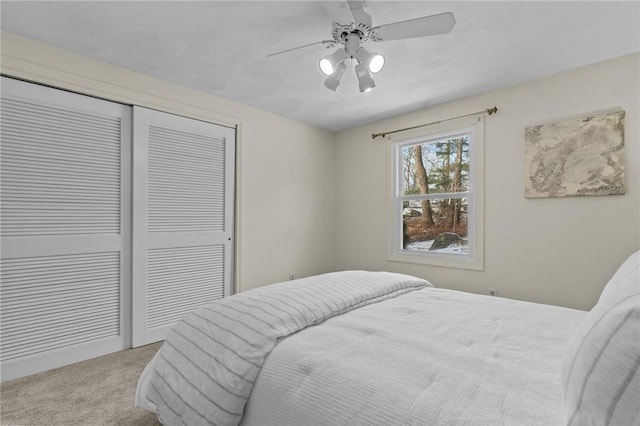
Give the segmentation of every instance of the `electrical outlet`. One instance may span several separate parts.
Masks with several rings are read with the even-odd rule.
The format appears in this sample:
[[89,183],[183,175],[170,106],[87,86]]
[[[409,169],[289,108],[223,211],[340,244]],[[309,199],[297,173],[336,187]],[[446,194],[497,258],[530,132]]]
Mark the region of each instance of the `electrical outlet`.
[[498,296],[498,289],[496,288],[488,288],[488,294],[492,296]]
[[294,272],[290,272],[289,275],[289,280],[294,280],[295,278],[295,274]]

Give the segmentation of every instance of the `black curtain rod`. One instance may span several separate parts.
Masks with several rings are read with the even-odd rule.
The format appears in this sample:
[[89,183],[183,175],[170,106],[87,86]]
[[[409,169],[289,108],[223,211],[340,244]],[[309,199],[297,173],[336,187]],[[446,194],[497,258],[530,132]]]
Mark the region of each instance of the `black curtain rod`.
[[477,112],[449,118],[438,121],[433,122],[400,129],[384,132],[378,133],[374,133],[370,136],[374,139],[381,136],[384,137],[390,134],[418,128],[433,125],[452,120],[485,113],[491,115],[497,112],[497,108],[495,105],[493,108],[489,108],[482,111]]

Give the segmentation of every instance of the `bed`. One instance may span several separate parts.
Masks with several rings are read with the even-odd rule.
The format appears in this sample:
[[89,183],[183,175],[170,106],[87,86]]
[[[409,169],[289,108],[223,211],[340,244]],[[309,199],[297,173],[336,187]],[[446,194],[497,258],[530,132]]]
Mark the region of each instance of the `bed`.
[[631,255],[606,285],[596,306],[589,312],[436,288],[429,282],[412,276],[385,272],[345,271],[275,284],[228,297],[193,311],[172,329],[161,348],[140,377],[135,404],[155,413],[164,425],[263,425],[623,425],[640,425],[640,252]]

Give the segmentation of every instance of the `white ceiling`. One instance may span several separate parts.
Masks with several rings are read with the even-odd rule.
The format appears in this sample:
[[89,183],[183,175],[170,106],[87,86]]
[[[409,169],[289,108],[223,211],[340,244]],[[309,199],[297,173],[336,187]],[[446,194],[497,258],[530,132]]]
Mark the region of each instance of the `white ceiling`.
[[382,53],[386,58],[385,68],[374,76],[377,87],[367,94],[359,93],[354,72],[347,72],[338,93],[326,89],[318,65],[318,59],[330,51],[319,45],[268,58],[270,53],[330,38],[332,20],[321,1],[211,1],[189,2],[147,1],[135,2],[109,1],[35,2],[2,0],[1,29],[7,31],[198,90],[336,131],[589,64],[640,51],[640,2],[582,1],[559,2],[485,1],[367,1],[367,12],[373,17],[373,26],[449,11],[453,12],[457,22],[452,33],[409,40],[364,43],[368,50]]

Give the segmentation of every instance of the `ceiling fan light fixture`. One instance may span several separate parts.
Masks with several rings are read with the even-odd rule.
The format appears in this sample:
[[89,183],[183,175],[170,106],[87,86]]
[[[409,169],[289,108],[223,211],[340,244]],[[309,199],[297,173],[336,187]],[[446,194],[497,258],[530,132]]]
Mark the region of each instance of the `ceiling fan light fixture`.
[[334,2],[322,2],[329,15],[337,15],[332,23],[331,39],[318,41],[267,55],[269,57],[320,44],[329,48],[342,45],[339,49],[321,58],[319,62],[319,67],[322,73],[327,77],[324,83],[330,90],[337,91],[346,66],[351,66],[353,62],[349,62],[345,65],[347,58],[357,62],[355,69],[359,84],[359,92],[367,92],[376,86],[371,74],[379,73],[384,67],[386,60],[382,54],[369,52],[361,45],[369,40],[376,42],[423,37],[447,33],[451,32],[456,22],[455,17],[452,12],[447,12],[394,22],[379,26],[373,26],[371,16],[365,11],[367,0],[347,0],[348,14],[343,13],[346,8],[338,5]]
[[344,61],[347,56],[347,54],[344,48],[341,48],[331,54],[324,56],[319,62],[320,69],[323,74],[330,76],[337,70],[338,65]]
[[384,66],[385,62],[384,56],[379,53],[371,53],[367,51],[364,47],[360,47],[356,52],[355,56],[359,63],[365,64],[368,70],[372,73],[376,73],[382,70]]
[[375,83],[370,73],[367,68],[363,63],[359,63],[355,68],[356,75],[358,79],[360,92],[365,93],[369,91],[375,87]]
[[336,68],[335,72],[331,75],[325,80],[324,85],[328,88],[333,91],[337,91],[340,85],[341,80],[346,70],[346,66],[344,62],[341,62]]

